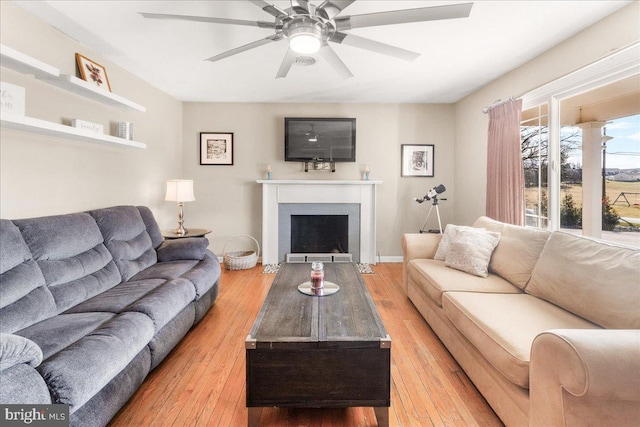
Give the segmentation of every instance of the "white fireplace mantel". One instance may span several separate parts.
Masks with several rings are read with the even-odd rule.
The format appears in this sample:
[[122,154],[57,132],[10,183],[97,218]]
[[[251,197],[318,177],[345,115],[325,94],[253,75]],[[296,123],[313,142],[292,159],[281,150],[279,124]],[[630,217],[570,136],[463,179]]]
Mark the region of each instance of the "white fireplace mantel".
[[365,263],[375,264],[376,246],[376,186],[383,181],[328,180],[256,180],[257,183],[262,184],[263,194],[262,221],[262,264],[275,264],[281,261],[278,257],[278,216],[279,204],[284,203],[354,203],[360,205],[360,262]]

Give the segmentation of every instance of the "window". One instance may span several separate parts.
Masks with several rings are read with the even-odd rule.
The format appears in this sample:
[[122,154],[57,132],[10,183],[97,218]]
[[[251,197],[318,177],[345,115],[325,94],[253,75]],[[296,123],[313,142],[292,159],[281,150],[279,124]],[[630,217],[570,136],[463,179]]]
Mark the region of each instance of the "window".
[[522,112],[522,117],[520,129],[525,186],[525,225],[545,229],[548,225],[548,145],[548,104],[545,103]]
[[[637,100],[640,96],[640,59],[636,53],[640,43],[636,43],[590,65],[524,95],[521,128],[523,163],[525,174],[526,213],[527,225],[552,230],[561,229],[594,237],[618,240],[621,234],[634,235],[622,241],[640,246],[640,233],[609,233],[607,221],[612,222],[619,228],[623,224],[614,219],[617,212],[625,207],[622,217],[640,223],[640,194],[636,197],[635,193],[640,193],[640,180],[619,186],[615,181],[614,174],[620,175],[619,179],[632,179],[640,169],[640,107]],[[619,132],[624,126],[626,133],[613,136],[612,132]],[[622,164],[624,159],[624,167],[611,166],[611,162]],[[620,145],[616,149],[615,138]]]

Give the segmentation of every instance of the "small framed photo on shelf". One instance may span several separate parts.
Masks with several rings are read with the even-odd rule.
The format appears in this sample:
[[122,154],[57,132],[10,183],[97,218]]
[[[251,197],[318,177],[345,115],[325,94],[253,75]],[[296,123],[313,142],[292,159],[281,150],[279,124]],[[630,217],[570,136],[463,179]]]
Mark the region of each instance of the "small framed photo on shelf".
[[420,144],[401,144],[401,177],[434,177],[434,145]]
[[200,132],[200,165],[233,165],[233,133],[207,132]]
[[106,89],[111,93],[111,89],[106,70],[103,66],[76,52],[76,63],[82,79],[100,88]]

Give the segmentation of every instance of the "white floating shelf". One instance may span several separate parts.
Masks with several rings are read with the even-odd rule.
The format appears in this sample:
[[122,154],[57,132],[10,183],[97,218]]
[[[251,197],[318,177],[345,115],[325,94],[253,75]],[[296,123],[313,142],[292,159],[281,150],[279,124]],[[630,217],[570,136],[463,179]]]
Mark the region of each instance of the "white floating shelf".
[[49,136],[58,137],[84,142],[101,143],[124,147],[137,148],[146,149],[145,143],[119,138],[112,136],[78,129],[73,127],[24,116],[4,113],[0,117],[0,123],[2,127],[16,130],[36,133]]
[[146,108],[123,97],[93,85],[83,80],[71,75],[62,74],[58,77],[48,77],[44,78],[48,83],[93,100],[108,105],[121,108],[126,108],[135,110],[145,112]]
[[121,96],[115,94],[105,89],[102,89],[72,75],[60,74],[59,70],[38,60],[13,49],[7,46],[0,44],[0,51],[1,65],[7,67],[24,74],[33,74],[38,78],[48,83],[85,97],[102,103],[106,105],[145,112],[146,108]]
[[24,74],[32,74],[39,78],[54,78],[59,77],[60,73],[58,69],[4,45],[0,44],[0,57],[2,66],[7,67]]

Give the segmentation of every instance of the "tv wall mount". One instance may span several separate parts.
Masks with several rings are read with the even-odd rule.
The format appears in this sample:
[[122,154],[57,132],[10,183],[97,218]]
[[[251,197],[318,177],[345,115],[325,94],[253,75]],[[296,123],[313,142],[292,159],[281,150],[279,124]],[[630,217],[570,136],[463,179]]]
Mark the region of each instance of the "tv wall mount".
[[330,161],[332,162],[327,162],[320,160],[312,160],[303,162],[304,166],[304,171],[309,173],[309,170],[320,171],[329,171],[334,172],[336,171],[335,164],[336,162]]

